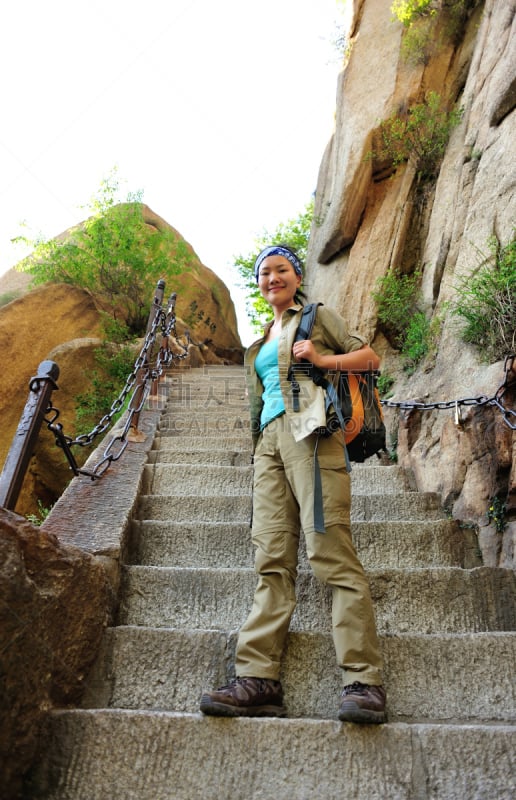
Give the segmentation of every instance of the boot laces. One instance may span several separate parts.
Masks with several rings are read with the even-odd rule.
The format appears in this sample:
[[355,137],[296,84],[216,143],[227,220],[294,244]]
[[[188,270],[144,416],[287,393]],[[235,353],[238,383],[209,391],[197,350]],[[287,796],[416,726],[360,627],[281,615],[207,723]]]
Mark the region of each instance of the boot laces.
[[359,682],[355,682],[351,684],[344,687],[342,694],[344,696],[351,693],[363,695],[368,691],[369,685]]

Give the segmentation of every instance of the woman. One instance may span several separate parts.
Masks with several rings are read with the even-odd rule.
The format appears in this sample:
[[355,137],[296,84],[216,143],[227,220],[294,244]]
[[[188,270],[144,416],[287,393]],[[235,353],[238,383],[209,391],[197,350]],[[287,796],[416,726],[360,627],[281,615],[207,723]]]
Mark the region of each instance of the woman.
[[[295,587],[300,529],[304,532],[308,557],[315,576],[332,587],[332,626],[337,662],[343,671],[344,683],[338,717],[344,721],[381,723],[385,721],[385,692],[382,685],[382,663],[368,583],[352,542],[350,530],[350,478],[345,466],[343,431],[324,438],[316,432],[326,420],[322,390],[314,384],[309,375],[295,374],[301,389],[297,411],[293,409],[289,364],[305,360],[324,370],[363,370],[379,368],[378,356],[363,340],[348,333],[343,319],[332,310],[320,305],[310,340],[293,343],[302,312],[302,266],[295,252],[284,245],[266,247],[255,260],[255,277],[263,297],[270,303],[275,317],[264,329],[264,336],[247,349],[245,361],[250,400],[254,453],[254,472],[252,538],[256,551],[255,566],[259,579],[251,611],[239,634],[235,661],[236,679],[226,686],[202,695],[200,708],[204,714],[226,716],[286,716],[280,678],[281,658],[296,601]],[[314,529],[314,457],[316,452],[321,470],[324,519],[324,533]]]

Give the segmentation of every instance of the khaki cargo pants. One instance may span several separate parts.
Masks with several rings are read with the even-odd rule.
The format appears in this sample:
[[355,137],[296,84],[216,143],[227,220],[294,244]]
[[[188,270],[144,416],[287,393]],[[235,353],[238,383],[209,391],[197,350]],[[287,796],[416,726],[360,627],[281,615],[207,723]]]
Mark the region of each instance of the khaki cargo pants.
[[295,587],[300,529],[304,532],[308,557],[314,573],[318,579],[332,587],[332,630],[338,665],[344,670],[344,685],[357,681],[374,685],[382,683],[382,661],[378,643],[374,614],[368,582],[352,542],[350,530],[350,478],[345,467],[341,432],[318,440],[318,457],[322,478],[323,503],[326,533],[315,533],[313,521],[315,433],[296,443],[290,432],[288,420],[285,415],[272,421],[263,431],[255,451],[252,539],[256,548],[255,567],[259,577],[251,611],[239,634],[235,662],[237,676],[279,679],[281,662],[291,617],[296,605]]

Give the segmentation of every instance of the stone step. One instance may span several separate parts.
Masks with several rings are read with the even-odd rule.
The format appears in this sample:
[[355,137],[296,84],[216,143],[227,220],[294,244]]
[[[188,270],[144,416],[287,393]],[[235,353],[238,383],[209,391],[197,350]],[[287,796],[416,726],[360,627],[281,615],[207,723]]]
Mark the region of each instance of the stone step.
[[[144,471],[143,490],[146,494],[176,494],[180,486],[182,492],[191,488],[192,493],[209,494],[217,490],[223,495],[232,494],[250,493],[252,489],[253,468],[248,457],[243,465],[236,464],[226,465],[211,461],[204,457],[202,463],[178,462],[176,453],[171,460],[168,451],[164,451],[154,464],[147,464]],[[366,469],[352,469],[351,476],[352,493],[373,495],[414,491],[408,471],[398,467],[385,467],[377,466]],[[234,461],[234,454],[229,454]]]
[[[415,635],[382,636],[380,641],[384,660],[384,681],[388,695],[389,721],[443,720],[467,722],[516,721],[516,695],[512,670],[516,661],[516,633],[479,633],[475,634]],[[233,676],[232,667],[236,636],[213,630],[162,629],[127,626],[107,629],[100,656],[88,681],[83,707],[115,707],[197,712],[202,691],[224,685]],[[336,719],[342,680],[341,672],[335,663],[335,653],[331,634],[290,632],[281,677],[289,717]],[[467,680],[457,680],[460,675],[467,675]]]
[[252,466],[231,466],[188,464],[176,465],[158,464],[145,466],[142,481],[142,491],[146,494],[150,494],[166,496],[181,494],[194,494],[198,496],[212,495],[219,492],[222,496],[237,495],[250,495],[252,487]]
[[205,413],[215,415],[222,412],[231,413],[235,416],[249,415],[249,403],[244,394],[215,396],[210,385],[205,385],[186,390],[171,391],[166,399],[165,411],[172,415],[178,412]]
[[179,398],[183,399],[198,398],[208,403],[247,402],[247,388],[243,371],[239,373],[202,375],[183,376],[172,382],[169,388],[170,399]]
[[[451,633],[514,630],[516,575],[512,570],[481,567],[470,570],[451,568],[381,570],[368,573],[375,607],[378,630],[383,633]],[[240,628],[249,613],[257,579],[254,570],[209,568],[199,569],[151,567],[138,565],[126,567],[123,573],[119,623],[155,627],[163,627],[232,630]],[[296,591],[298,602],[290,627],[297,631],[331,631],[331,589],[321,583],[308,571],[301,571],[298,576]]]
[[203,436],[214,437],[230,436],[240,433],[245,433],[250,439],[250,421],[248,411],[244,409],[240,415],[235,415],[234,411],[224,409],[217,413],[208,413],[204,411],[198,413],[191,410],[181,410],[170,414],[165,410],[159,419],[157,435],[181,435],[191,437]]
[[184,389],[176,391],[171,391],[167,397],[165,409],[172,414],[181,409],[185,411],[190,409],[195,413],[203,411],[210,412],[215,414],[223,410],[232,411],[238,416],[245,412],[249,416],[249,403],[244,394],[236,395],[238,394],[216,396],[213,392],[211,386],[207,384],[203,386],[196,386],[186,391]]
[[[458,566],[468,568],[482,565],[476,536],[471,529],[461,529],[454,520],[438,520],[411,522],[352,522],[352,536],[362,563],[366,569],[414,568],[440,566]],[[229,522],[207,523],[186,523],[144,520],[132,522],[131,563],[142,565],[184,567],[252,567],[254,563],[254,550],[248,523]],[[300,536],[299,561],[301,568],[308,568],[304,536]]]
[[204,401],[209,403],[244,402],[248,400],[244,370],[240,372],[233,372],[214,374],[182,376],[173,381],[170,387],[170,397],[190,398],[202,397]]
[[213,409],[227,407],[249,410],[249,403],[243,375],[236,375],[221,377],[214,376],[179,378],[159,382],[157,392],[151,393],[148,399],[149,408],[159,398],[161,408],[175,409],[180,408]]
[[251,498],[246,495],[222,497],[218,494],[213,496],[181,495],[163,497],[159,495],[141,495],[138,505],[135,518],[143,520],[173,520],[180,523],[189,522],[209,522],[240,521],[245,524],[250,520],[251,510]]
[[[205,522],[238,521],[246,523],[250,520],[251,508],[251,498],[249,494],[243,495],[222,496],[218,494],[204,495],[181,493],[181,485],[178,481],[176,495],[141,495],[135,517],[139,519],[154,520],[173,520],[177,522]],[[352,497],[351,510],[351,519],[372,521],[399,520],[410,521],[444,519],[446,516],[440,505],[440,497],[434,493],[403,492],[369,496],[357,495]]]
[[[187,443],[183,443],[182,449],[163,448],[150,451],[148,458],[149,464],[166,464],[168,469],[178,471],[184,464],[195,464],[242,467],[240,466],[250,466],[252,458],[251,449],[243,447],[220,447],[220,442],[216,439],[211,447],[207,446],[205,441],[205,449],[199,450],[190,448]],[[167,441],[172,441],[177,437],[169,437]]]
[[212,438],[204,436],[186,436],[178,435],[168,436],[159,435],[155,437],[151,453],[158,453],[164,451],[171,451],[172,457],[175,457],[174,453],[179,452],[188,452],[192,454],[199,454],[199,458],[202,462],[202,454],[214,450],[245,452],[251,456],[252,447],[249,433],[245,432],[238,432],[234,435],[228,436],[220,436]]
[[306,800],[310,799],[339,800],[345,797],[367,800],[487,800],[511,800],[516,792],[513,757],[516,747],[516,727],[511,725],[391,724],[380,726],[361,726],[326,720],[247,718],[234,719],[206,718],[199,714],[118,710],[64,710],[50,713],[47,739],[51,753],[34,777],[35,798],[44,796],[48,800],[195,800]]

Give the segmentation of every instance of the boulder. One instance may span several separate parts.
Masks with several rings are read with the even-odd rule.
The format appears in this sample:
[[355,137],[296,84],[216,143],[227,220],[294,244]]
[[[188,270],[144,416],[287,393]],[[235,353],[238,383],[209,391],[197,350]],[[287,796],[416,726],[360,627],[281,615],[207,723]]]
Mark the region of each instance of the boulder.
[[[59,368],[58,390],[53,394],[52,402],[59,411],[58,422],[63,425],[64,434],[73,438],[77,432],[75,422],[77,397],[91,391],[91,374],[95,367],[95,351],[103,338],[102,313],[106,308],[105,299],[67,284],[46,284],[33,289],[26,283],[27,274],[17,272],[24,279],[17,285],[22,295],[0,308],[0,347],[9,370],[5,370],[0,388],[0,407],[3,422],[0,437],[0,464],[4,463],[28,396],[30,380],[43,360],[54,360]],[[227,287],[211,270],[201,264],[191,247],[187,245],[190,255],[189,271],[178,275],[165,275],[165,301],[172,292],[176,292],[176,332],[180,337],[188,326],[191,336],[188,360],[173,363],[183,366],[202,366],[206,364],[242,363],[243,349],[238,333],[235,309]],[[54,438],[44,424],[15,510],[22,515],[39,514],[39,503],[46,509],[51,507],[72,477],[72,472],[61,449],[56,447]],[[147,206],[142,206],[143,220],[150,231],[172,231],[177,239],[181,235]],[[92,448],[74,447],[72,452],[78,463],[82,465]],[[154,298],[155,286],[149,286],[149,312]],[[0,287],[14,285],[12,274]],[[135,358],[143,344],[143,340],[136,345]],[[65,240],[70,234],[69,230],[58,237]]]

